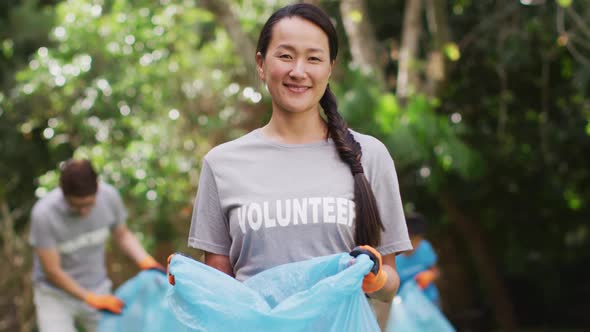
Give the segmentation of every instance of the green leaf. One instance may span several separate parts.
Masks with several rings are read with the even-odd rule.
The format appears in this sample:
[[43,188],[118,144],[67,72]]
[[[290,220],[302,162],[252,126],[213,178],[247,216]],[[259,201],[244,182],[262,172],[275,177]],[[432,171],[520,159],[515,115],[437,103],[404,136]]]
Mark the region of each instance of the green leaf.
[[573,1],[574,0],[557,0],[557,2],[561,7],[565,8],[570,7]]
[[14,52],[14,44],[12,40],[8,39],[7,39],[2,42],[2,52],[6,58],[10,58],[13,56]]
[[380,126],[382,131],[387,134],[391,133],[394,129],[394,125],[399,112],[399,106],[396,99],[394,95],[390,93],[382,95],[378,102],[376,114],[376,121]]
[[355,23],[359,23],[362,21],[363,17],[361,12],[357,10],[354,10],[350,12],[349,11],[348,15],[351,20]]
[[450,42],[452,43],[447,43],[444,47],[444,52],[448,59],[452,61],[456,61],[460,59],[461,54],[457,44]]
[[575,210],[579,210],[582,206],[582,200],[580,196],[574,190],[570,189],[569,189],[565,191],[564,196],[565,199],[570,209]]

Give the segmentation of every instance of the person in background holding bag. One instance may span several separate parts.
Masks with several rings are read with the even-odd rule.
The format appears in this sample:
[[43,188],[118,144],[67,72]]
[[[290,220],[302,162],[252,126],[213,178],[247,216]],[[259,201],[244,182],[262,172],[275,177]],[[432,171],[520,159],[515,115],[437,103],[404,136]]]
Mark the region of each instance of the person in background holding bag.
[[[205,251],[205,263],[242,281],[274,266],[342,252],[350,252],[357,246],[365,245],[362,250],[372,252],[382,263],[380,271],[367,273],[362,288],[368,296],[379,301],[391,302],[400,284],[394,256],[411,248],[403,212],[396,172],[392,158],[384,145],[373,137],[350,130],[338,112],[336,100],[328,85],[338,50],[337,35],[329,17],[316,6],[300,3],[281,8],[270,17],[261,31],[255,56],[259,78],[265,83],[272,100],[272,115],[268,124],[235,140],[215,147],[203,159],[201,172],[188,241],[189,246]],[[320,113],[320,107],[324,110],[325,119]]]
[[434,282],[439,278],[440,272],[436,265],[437,261],[437,255],[429,241],[425,239],[426,229],[426,220],[421,214],[415,213],[407,217],[407,224],[410,237],[414,250],[405,253],[396,257],[396,263],[402,284],[409,280],[415,280],[419,287],[423,290],[425,295],[436,305],[440,308],[439,292]]
[[105,310],[120,314],[125,303],[111,294],[111,282],[108,277],[105,266],[105,243],[111,233],[120,249],[143,269],[165,270],[153,257],[147,254],[136,237],[130,232],[125,224],[127,214],[119,194],[112,186],[98,181],[97,174],[88,160],[68,160],[62,168],[59,188],[54,189],[36,203],[32,210],[31,219],[30,244],[35,248],[35,256],[33,268],[34,298],[39,332],[74,332],[76,321],[83,325],[87,332],[95,332],[100,316],[99,310]]

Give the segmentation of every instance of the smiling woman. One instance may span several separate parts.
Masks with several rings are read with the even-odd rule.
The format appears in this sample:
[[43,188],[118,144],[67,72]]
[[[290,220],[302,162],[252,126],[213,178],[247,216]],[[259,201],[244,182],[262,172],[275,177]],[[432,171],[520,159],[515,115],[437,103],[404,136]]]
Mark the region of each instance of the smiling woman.
[[[330,57],[328,39],[326,34],[318,26],[298,17],[292,17],[279,21],[273,29],[274,37],[268,45],[268,49],[259,51],[256,55],[257,67],[260,78],[265,82],[273,99],[273,117],[270,122],[267,132],[271,132],[282,123],[294,118],[308,118],[318,124],[323,124],[315,117],[319,115],[319,101],[326,89],[334,62]],[[296,113],[312,112],[315,116],[297,114]]]
[[[204,250],[206,263],[242,281],[275,266],[321,256],[350,251],[357,245],[369,245],[377,248],[376,254],[381,255],[386,282],[372,285],[373,279],[366,277],[363,288],[370,296],[385,302],[390,302],[399,286],[399,278],[395,270],[395,254],[411,249],[405,222],[394,163],[385,146],[375,138],[352,131],[338,112],[336,100],[328,85],[338,51],[337,35],[329,17],[317,7],[309,4],[296,4],[281,8],[270,17],[261,31],[255,56],[259,78],[266,84],[272,100],[272,115],[268,124],[236,140],[217,146],[204,157],[189,237],[189,246]],[[322,108],[326,119],[320,114]]]

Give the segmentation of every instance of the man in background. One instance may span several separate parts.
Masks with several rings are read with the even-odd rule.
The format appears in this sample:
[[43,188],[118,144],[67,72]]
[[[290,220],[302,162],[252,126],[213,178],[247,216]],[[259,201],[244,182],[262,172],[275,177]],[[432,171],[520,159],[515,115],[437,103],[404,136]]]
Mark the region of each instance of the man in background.
[[74,332],[76,323],[83,325],[86,332],[95,332],[100,318],[100,309],[120,314],[125,303],[111,294],[111,282],[107,275],[105,263],[105,244],[110,234],[120,249],[142,269],[165,269],[146,252],[136,237],[129,230],[126,225],[127,213],[118,191],[110,185],[98,180],[97,174],[88,160],[69,160],[62,166],[59,187],[51,191],[34,205],[31,216],[30,243],[35,251],[33,270],[34,298],[38,327],[40,332]]

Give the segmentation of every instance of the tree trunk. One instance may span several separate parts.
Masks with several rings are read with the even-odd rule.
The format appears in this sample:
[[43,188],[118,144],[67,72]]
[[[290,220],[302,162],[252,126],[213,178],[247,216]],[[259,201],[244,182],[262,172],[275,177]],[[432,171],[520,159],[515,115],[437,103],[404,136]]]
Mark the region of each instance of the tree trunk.
[[379,60],[379,47],[375,35],[374,30],[370,22],[369,17],[364,0],[342,0],[340,4],[340,10],[343,23],[349,42],[354,65],[358,67],[366,75],[370,75],[376,78],[379,83],[385,86],[384,71]]
[[426,7],[428,27],[432,40],[432,48],[428,56],[428,63],[426,69],[426,75],[427,79],[426,88],[426,92],[430,97],[434,97],[438,96],[440,90],[446,78],[446,66],[444,54],[444,48],[449,40],[449,31],[447,15],[447,0],[427,0],[427,7]]
[[316,6],[320,7],[321,0],[301,0],[301,3],[307,3],[312,4]]
[[201,2],[205,8],[213,13],[228,33],[234,44],[234,48],[244,60],[244,71],[240,74],[244,76],[244,81],[255,86],[258,79],[255,60],[256,46],[254,42],[242,29],[239,19],[231,9],[231,6],[224,0],[202,0]]
[[513,306],[507,289],[501,277],[497,271],[497,265],[483,234],[476,221],[464,213],[447,193],[441,193],[439,197],[439,201],[453,225],[465,240],[474,260],[475,266],[481,279],[481,283],[490,299],[494,308],[496,322],[503,331],[514,331],[517,325],[513,314]]
[[474,287],[458,287],[458,285],[469,285],[473,284],[470,278],[469,268],[471,265],[466,262],[467,259],[465,253],[462,236],[457,232],[449,227],[442,233],[439,233],[431,237],[431,241],[438,255],[437,265],[440,271],[440,276],[435,282],[440,292],[440,298],[441,310],[449,319],[453,324],[457,331],[480,331],[484,329],[483,310],[478,310],[478,303],[479,295]]
[[14,228],[14,218],[6,201],[0,198],[0,228],[1,260],[4,265],[4,270],[9,273],[3,273],[0,279],[0,289],[9,290],[3,296],[11,298],[8,308],[2,308],[2,316],[0,316],[0,322],[5,325],[21,332],[30,331],[34,323],[33,316],[33,311],[30,250],[26,241],[27,236],[15,233]]
[[420,89],[418,72],[415,67],[418,54],[419,41],[422,28],[421,20],[422,0],[406,0],[403,25],[397,81],[396,85],[397,89],[396,93],[401,103],[403,103],[407,97]]

